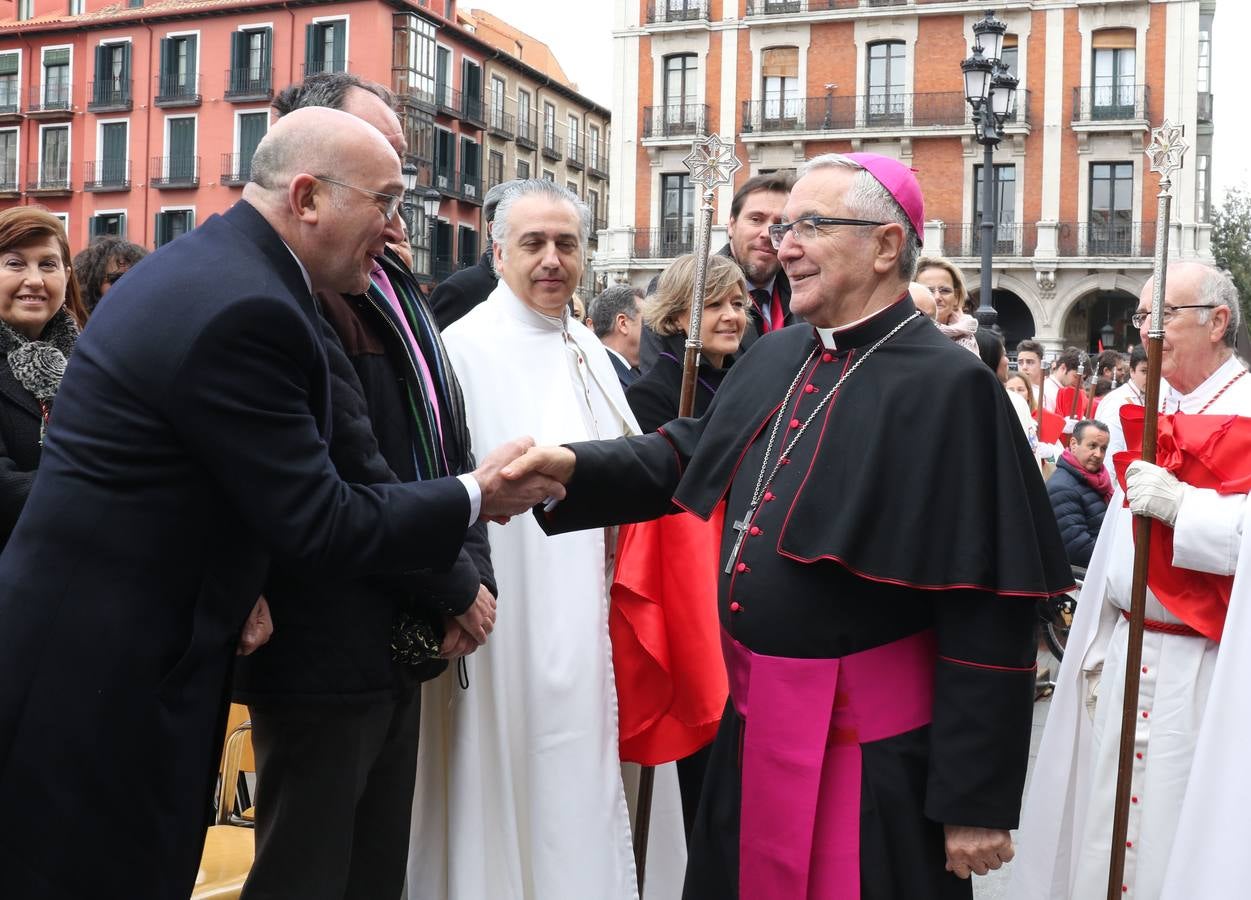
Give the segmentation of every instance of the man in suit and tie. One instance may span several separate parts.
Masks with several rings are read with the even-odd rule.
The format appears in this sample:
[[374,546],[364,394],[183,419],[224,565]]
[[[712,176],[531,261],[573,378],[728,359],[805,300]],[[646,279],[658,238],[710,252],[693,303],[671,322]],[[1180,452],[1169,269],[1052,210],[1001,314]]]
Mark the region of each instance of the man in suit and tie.
[[144,259],[115,289],[117,302],[104,305],[79,343],[48,430],[39,476],[0,563],[0,803],[22,815],[0,846],[7,895],[55,900],[107,895],[153,900],[189,896],[195,879],[223,735],[229,676],[241,625],[260,593],[272,560],[343,575],[446,569],[456,562],[470,521],[519,514],[560,487],[536,481],[519,492],[502,486],[497,470],[529,442],[519,440],[488,455],[471,475],[369,486],[342,481],[329,458],[329,375],[313,292],[362,293],[386,241],[399,239],[395,213],[402,191],[399,157],[374,128],[341,111],[314,109],[295,112],[276,124],[258,146],[242,202]]
[[623,390],[629,387],[640,375],[638,368],[641,338],[643,326],[639,303],[642,293],[628,284],[618,284],[609,287],[592,300],[588,315],[593,331],[607,351]]

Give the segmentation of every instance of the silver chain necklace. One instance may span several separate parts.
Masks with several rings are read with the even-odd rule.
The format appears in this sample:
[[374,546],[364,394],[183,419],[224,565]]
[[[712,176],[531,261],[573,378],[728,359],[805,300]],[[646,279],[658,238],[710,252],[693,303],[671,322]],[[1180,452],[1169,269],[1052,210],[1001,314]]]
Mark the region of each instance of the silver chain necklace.
[[914,312],[871,346],[838,380],[811,412],[779,455],[771,470],[768,467],[782,419],[803,375],[822,348],[820,342],[800,368],[782,400],[767,443],[763,460],[749,506],[741,518],[733,522],[732,528],[738,532],[724,570],[725,574],[731,573],[754,514],[764,495],[782,465],[804,434],[809,426],[852,374],[877,350],[911,321],[920,316],[920,312]]

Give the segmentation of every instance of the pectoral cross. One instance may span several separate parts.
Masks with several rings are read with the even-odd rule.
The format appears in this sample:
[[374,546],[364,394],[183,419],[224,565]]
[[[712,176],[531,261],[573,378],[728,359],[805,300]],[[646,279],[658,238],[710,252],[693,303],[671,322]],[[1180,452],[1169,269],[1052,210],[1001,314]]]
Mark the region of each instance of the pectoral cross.
[[739,555],[744,540],[755,512],[757,503],[753,503],[748,508],[741,519],[733,522],[731,527],[738,533],[731,550],[724,572],[729,575],[733,570],[734,564]]

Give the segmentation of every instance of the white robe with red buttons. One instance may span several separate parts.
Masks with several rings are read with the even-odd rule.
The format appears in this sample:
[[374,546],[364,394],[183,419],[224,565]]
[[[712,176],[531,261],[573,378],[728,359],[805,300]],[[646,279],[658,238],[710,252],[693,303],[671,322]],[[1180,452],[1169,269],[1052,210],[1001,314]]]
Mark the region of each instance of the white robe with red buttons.
[[[1251,781],[1241,772],[1251,740],[1251,659],[1251,525],[1246,495],[1218,496],[1214,491],[1192,489],[1183,501],[1174,530],[1174,566],[1236,576],[1221,645],[1204,638],[1147,631],[1144,636],[1126,861],[1123,896],[1131,900],[1204,900],[1245,895],[1246,810],[1251,807]],[[1118,488],[1111,501],[1085,581],[1024,808],[1009,893],[1013,900],[1102,900],[1106,897],[1128,628],[1123,612],[1129,605],[1133,557],[1132,517]],[[1163,411],[1197,414],[1237,373],[1240,363],[1231,359],[1191,394],[1182,396],[1162,383]],[[1243,376],[1207,408],[1206,414],[1251,416],[1251,376]],[[1148,590],[1146,616],[1150,620],[1179,623]]]

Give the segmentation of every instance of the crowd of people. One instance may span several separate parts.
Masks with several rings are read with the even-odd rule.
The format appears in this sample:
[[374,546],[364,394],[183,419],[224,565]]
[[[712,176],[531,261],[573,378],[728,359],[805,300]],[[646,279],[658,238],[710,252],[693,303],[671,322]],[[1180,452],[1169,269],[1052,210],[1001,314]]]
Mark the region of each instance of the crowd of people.
[[[1172,263],[1165,298],[1160,466],[1141,460],[1146,351],[1087,353],[1021,340],[1010,355],[996,331],[978,326],[961,270],[943,258],[921,256],[925,200],[910,168],[876,153],[822,154],[790,175],[755,175],[733,192],[726,244],[705,261],[682,255],[644,289],[615,284],[577,309],[591,217],[576,196],[544,179],[504,182],[483,198],[491,250],[426,296],[414,275],[399,210],[406,139],[388,90],[344,73],[325,73],[281,91],[239,204],[151,254],[118,238],[99,238],[73,258],[60,221],[34,206],[0,211],[0,777],[0,800],[25,821],[0,847],[14,897],[187,897],[195,881],[228,700],[248,704],[257,761],[255,857],[242,897],[386,900],[638,900],[642,881],[633,837],[647,832],[646,898],[969,899],[971,880],[1014,859],[1013,828],[1023,826],[1011,897],[1050,900],[1105,895],[1136,514],[1157,521],[1162,541],[1152,558],[1124,895],[1150,899],[1194,893],[1187,862],[1204,860],[1205,896],[1233,896],[1242,789],[1227,786],[1245,726],[1229,723],[1251,675],[1221,647],[1251,638],[1240,576],[1251,380],[1231,349],[1242,323],[1230,277],[1203,262]],[[1035,603],[1072,590],[1074,566],[1088,572],[1022,824],[1037,649]],[[637,763],[657,767],[648,823],[637,820]],[[704,276],[698,334],[690,334],[698,271]],[[1145,343],[1151,284],[1133,316]]]

